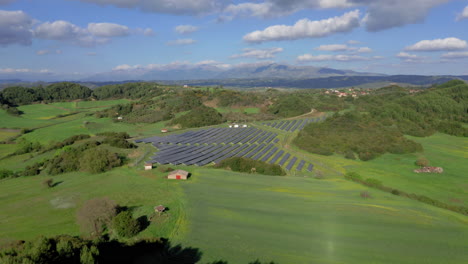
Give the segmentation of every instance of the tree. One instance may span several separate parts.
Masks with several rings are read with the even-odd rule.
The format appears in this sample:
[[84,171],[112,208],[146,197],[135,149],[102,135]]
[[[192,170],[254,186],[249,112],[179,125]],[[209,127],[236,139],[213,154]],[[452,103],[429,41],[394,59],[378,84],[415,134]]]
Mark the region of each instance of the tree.
[[79,162],[81,170],[86,171],[92,173],[98,173],[103,172],[110,169],[114,167],[120,166],[122,162],[119,156],[115,153],[113,153],[103,148],[92,148],[94,149],[89,149],[83,152],[83,156],[81,157]]
[[138,220],[133,218],[131,212],[127,211],[123,211],[116,216],[113,221],[113,227],[119,236],[125,237],[129,238],[134,236],[139,232],[141,231],[141,226]]
[[90,234],[94,236],[99,236],[102,234],[106,227],[108,227],[112,220],[116,215],[118,206],[115,202],[107,198],[96,198],[87,201],[77,212],[77,220],[80,227],[83,232]]

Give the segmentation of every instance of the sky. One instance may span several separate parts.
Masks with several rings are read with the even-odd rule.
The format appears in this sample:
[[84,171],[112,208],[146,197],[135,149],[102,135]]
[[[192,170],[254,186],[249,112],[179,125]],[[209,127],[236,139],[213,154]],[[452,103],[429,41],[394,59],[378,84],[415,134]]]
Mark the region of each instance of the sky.
[[468,75],[468,0],[222,0],[0,0],[0,79],[17,78],[31,78],[40,80],[44,77],[77,80],[98,73],[157,69],[205,65],[227,69],[244,65],[273,62],[292,65],[306,65],[387,74]]

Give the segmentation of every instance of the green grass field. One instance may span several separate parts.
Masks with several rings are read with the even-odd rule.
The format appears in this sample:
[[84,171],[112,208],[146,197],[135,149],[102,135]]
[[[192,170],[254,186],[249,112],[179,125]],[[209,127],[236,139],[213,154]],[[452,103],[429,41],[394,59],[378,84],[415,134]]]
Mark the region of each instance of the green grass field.
[[183,195],[178,183],[167,181],[150,173],[132,168],[119,168],[107,173],[93,175],[85,173],[70,173],[52,177],[58,185],[52,188],[43,187],[42,183],[47,177],[42,176],[19,178],[0,181],[0,198],[1,202],[0,227],[1,240],[24,239],[31,239],[39,235],[50,235],[66,234],[79,235],[80,231],[76,221],[76,211],[86,200],[97,197],[108,197],[114,200],[120,205],[132,208],[135,217],[152,214],[154,206],[162,204],[170,208],[167,214],[160,217],[156,217],[147,229],[139,234],[139,237],[169,237],[175,230],[176,223],[182,219],[181,210]]
[[[203,261],[225,260],[231,263],[245,263],[259,258],[265,261],[273,260],[278,263],[463,263],[468,256],[465,250],[468,239],[468,219],[463,216],[406,199],[370,189],[342,180],[318,180],[313,178],[295,177],[278,177],[254,175],[246,175],[218,170],[200,169],[194,171],[192,180],[182,184],[186,193],[188,213],[188,231],[182,236],[178,237],[177,242],[200,248],[204,255]],[[362,198],[359,193],[368,189],[372,196],[371,200]]]
[[[291,171],[287,177],[278,177],[243,174],[209,168],[174,166],[192,172],[193,177],[187,181],[169,181],[164,178],[165,174],[156,170],[143,172],[142,165],[155,152],[151,145],[139,144],[139,149],[126,151],[130,158],[129,164],[106,173],[93,175],[79,172],[53,176],[56,187],[47,188],[42,185],[47,175],[0,180],[0,242],[16,239],[31,239],[39,235],[80,234],[75,219],[76,211],[84,201],[97,197],[109,197],[121,205],[130,207],[135,217],[152,215],[154,206],[162,204],[169,208],[168,212],[153,219],[149,227],[139,234],[136,238],[167,237],[175,244],[198,248],[203,254],[202,262],[224,260],[230,263],[247,263],[256,259],[281,263],[466,263],[468,238],[468,217],[408,199],[365,187],[343,179],[343,173],[354,170],[365,178],[370,177],[381,180],[383,184],[406,192],[420,194],[454,205],[468,205],[468,141],[464,138],[438,134],[425,138],[410,138],[424,145],[424,153],[400,155],[387,154],[368,162],[349,160],[338,155],[324,156],[307,153],[290,144],[295,134],[276,130],[260,125],[254,125],[262,129],[278,132],[281,141],[276,145],[293,155],[315,165],[313,173]],[[129,124],[105,118],[98,119],[89,113],[123,101],[117,100],[101,102],[75,102],[23,106],[24,116],[13,117],[0,110],[0,128],[38,128],[20,137],[45,144],[54,141],[59,141],[76,134],[95,134],[108,131],[127,132],[134,138],[161,135],[160,129],[166,126],[163,122],[152,124]],[[55,154],[55,151],[43,154],[24,154],[0,160],[0,167],[16,171]],[[422,156],[428,158],[432,166],[441,166],[445,170],[443,174],[414,174],[415,160]],[[0,146],[0,158],[16,150],[15,144],[4,145]],[[0,139],[16,135],[20,131],[0,130]],[[320,181],[312,177],[320,170],[326,178]],[[368,200],[359,196],[362,191],[369,191],[372,197]],[[53,117],[80,110],[78,114],[58,118]]]

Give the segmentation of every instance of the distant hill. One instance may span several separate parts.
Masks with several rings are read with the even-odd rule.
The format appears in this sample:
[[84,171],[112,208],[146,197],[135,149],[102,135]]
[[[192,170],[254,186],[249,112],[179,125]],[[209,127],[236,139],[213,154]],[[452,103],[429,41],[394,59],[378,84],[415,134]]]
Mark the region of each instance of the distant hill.
[[161,67],[151,70],[139,68],[135,69],[115,70],[111,72],[97,74],[88,78],[83,79],[83,81],[109,81],[136,80],[136,79],[148,81],[155,80],[166,80],[170,81],[185,80],[227,79],[252,79],[275,78],[290,78],[299,79],[339,76],[382,76],[382,74],[356,72],[349,70],[340,70],[328,68],[309,66],[297,66],[282,64],[271,63],[267,64],[244,64],[223,68],[225,67],[210,65],[179,65],[176,67]]
[[226,87],[251,88],[258,87],[287,88],[312,89],[317,88],[336,88],[356,86],[359,87],[372,87],[376,88],[392,84],[396,84],[405,86],[429,86],[435,84],[440,84],[455,79],[461,79],[468,82],[468,76],[432,76],[410,75],[392,75],[390,76],[336,76],[319,78],[297,79],[268,78],[258,79],[229,79],[207,80],[195,80],[179,82],[175,81],[165,83],[172,84],[185,84],[195,86],[203,86],[222,85]]

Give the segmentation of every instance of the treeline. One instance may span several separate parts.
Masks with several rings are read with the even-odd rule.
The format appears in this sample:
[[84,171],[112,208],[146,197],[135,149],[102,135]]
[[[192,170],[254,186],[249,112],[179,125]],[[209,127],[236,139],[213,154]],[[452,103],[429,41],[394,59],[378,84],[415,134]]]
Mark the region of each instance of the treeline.
[[351,111],[342,115],[336,114],[328,119],[324,122],[306,126],[295,139],[294,143],[301,148],[310,152],[323,155],[331,155],[335,153],[341,154],[350,159],[356,159],[356,155],[363,161],[371,160],[387,152],[397,154],[410,153],[423,150],[421,145],[405,138],[403,134],[397,129],[391,126],[386,126],[375,120],[368,114],[362,114],[356,111]]
[[202,105],[193,109],[186,114],[174,119],[170,123],[173,125],[179,125],[183,128],[188,128],[208,126],[220,124],[224,122],[223,116],[217,111],[213,108]]
[[238,172],[249,173],[256,173],[265,175],[282,176],[286,175],[286,172],[279,165],[275,164],[270,164],[265,162],[242,157],[234,157],[225,159],[219,163],[214,167],[218,168],[222,168]]
[[8,87],[1,91],[1,95],[6,102],[11,105],[16,106],[30,104],[35,102],[39,102],[43,101],[47,102],[60,101],[64,101],[81,99],[85,99],[89,98],[92,94],[92,90],[87,87],[78,84],[67,82],[62,82],[49,85],[45,87],[40,86],[35,88],[17,87]]
[[412,193],[408,193],[385,185],[380,181],[376,179],[371,178],[363,179],[362,176],[355,172],[347,172],[344,177],[345,179],[362,184],[369,187],[378,189],[391,194],[404,197],[415,200],[434,206],[456,212],[464,215],[468,215],[468,207],[451,205],[431,198],[426,196]]
[[413,95],[409,94],[408,91],[398,87],[389,87],[378,90],[376,95],[363,97],[356,100],[356,110],[364,112],[369,112],[374,119],[388,126],[396,126],[402,133],[415,136],[429,136],[436,132],[440,132],[458,136],[468,136],[468,129],[464,126],[468,121],[468,84],[459,80],[454,80]]
[[362,160],[369,160],[375,158],[384,153],[393,153],[398,154],[422,151],[421,145],[405,138],[405,134],[415,136],[428,136],[438,132],[459,136],[468,136],[468,129],[465,125],[468,121],[468,85],[461,81],[455,80],[413,95],[406,89],[395,86],[387,87],[377,90],[374,95],[364,96],[351,102],[356,109],[341,115],[336,114],[322,123],[314,123],[307,126],[300,133],[294,142],[299,147],[310,152],[324,155],[341,154],[348,158],[355,159],[356,155]]
[[[48,146],[43,146],[38,143],[31,142],[23,140],[19,142],[20,146],[17,151],[9,156],[19,155],[27,153],[32,153],[36,152],[40,154],[54,150],[58,150],[58,154],[51,158],[40,161],[25,167],[24,171],[16,172],[4,169],[0,169],[0,179],[39,175],[43,172],[49,175],[55,175],[77,171],[83,171],[91,173],[100,173],[122,165],[126,159],[118,153],[110,151],[100,145],[107,144],[114,147],[126,149],[131,148],[136,148],[136,145],[128,141],[129,135],[124,132],[106,132],[97,135],[96,139],[91,139],[89,135],[76,135],[66,139],[64,141],[52,144]],[[89,140],[75,144],[75,143],[84,139]]]
[[[60,236],[48,237],[41,236],[35,239],[28,241],[23,240],[11,242],[0,247],[0,263],[17,264],[31,263],[40,264],[61,264],[65,263],[74,264],[90,264],[99,263],[103,264],[126,263],[153,263],[176,264],[191,264],[200,263],[202,253],[200,249],[191,247],[183,247],[180,245],[173,245],[169,240],[162,238],[141,239],[129,242],[124,242],[102,238],[91,240],[80,237],[67,235],[58,235]],[[274,264],[274,262],[263,262],[256,260],[247,264]],[[223,260],[219,260],[204,264],[229,264]]]

